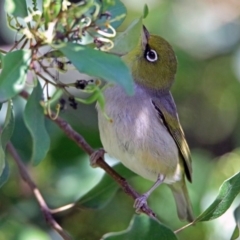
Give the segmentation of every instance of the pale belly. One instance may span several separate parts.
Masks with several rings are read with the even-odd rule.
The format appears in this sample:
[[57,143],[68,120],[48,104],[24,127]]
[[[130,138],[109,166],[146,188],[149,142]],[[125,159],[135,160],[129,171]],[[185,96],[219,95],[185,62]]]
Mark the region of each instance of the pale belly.
[[[98,110],[98,120],[101,140],[104,148],[109,155],[121,161],[125,166],[139,175],[149,180],[156,181],[159,174],[165,175],[165,183],[172,183],[180,180],[182,176],[179,161],[179,153],[175,142],[161,121],[160,121],[156,111],[152,105],[150,100],[141,96],[141,103],[128,96],[120,102],[114,93],[105,96],[107,100],[105,110],[107,114],[113,121],[111,122],[107,120],[100,110]],[[111,101],[110,106],[108,103]]]

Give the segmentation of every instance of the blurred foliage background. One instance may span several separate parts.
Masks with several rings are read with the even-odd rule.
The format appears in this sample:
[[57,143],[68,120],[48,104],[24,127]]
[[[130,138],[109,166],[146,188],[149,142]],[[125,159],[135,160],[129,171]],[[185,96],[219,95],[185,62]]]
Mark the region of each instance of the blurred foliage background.
[[[171,89],[176,102],[181,122],[191,149],[193,161],[193,184],[189,184],[189,190],[194,210],[196,216],[209,206],[216,196],[218,189],[223,181],[239,171],[240,167],[240,60],[240,2],[236,0],[183,0],[179,1],[157,0],[141,1],[133,0],[129,1],[123,0],[128,12],[127,17],[119,31],[124,30],[133,20],[141,15],[144,3],[148,4],[150,12],[144,23],[150,32],[161,35],[171,43],[176,53],[179,65],[175,83]],[[50,207],[55,208],[76,201],[98,183],[104,173],[99,169],[92,169],[89,165],[88,157],[51,122],[46,120],[47,127],[51,137],[51,149],[46,159],[38,167],[33,167],[29,161],[31,154],[31,141],[29,133],[23,123],[22,112],[25,102],[20,98],[15,98],[16,126],[13,138],[13,143],[24,160],[33,179],[38,186]],[[61,238],[47,226],[39,208],[29,189],[21,179],[14,163],[10,160],[11,173],[9,181],[0,189],[0,240],[57,240]],[[55,217],[61,225],[73,235],[75,239],[99,239],[105,233],[112,231],[120,231],[127,228],[134,212],[132,208],[133,202],[129,197],[119,190],[113,198],[100,209],[81,208],[76,211],[63,213]],[[183,231],[178,235],[180,239],[191,239],[200,240],[214,239],[223,240],[230,239],[235,226],[233,212],[240,202],[239,197],[223,216],[211,222],[200,223]],[[67,120],[95,148],[101,147],[94,104],[89,106],[79,105],[77,110],[67,108],[60,116]],[[149,204],[165,225],[174,230],[185,224],[178,220],[172,195],[166,186],[161,186],[150,197]],[[9,49],[17,36],[7,28],[3,6],[4,1],[0,1],[0,47]],[[129,180],[134,187],[141,192],[145,192],[152,183],[137,176]],[[63,77],[74,80],[78,77],[73,71]],[[4,117],[0,115],[0,124]]]

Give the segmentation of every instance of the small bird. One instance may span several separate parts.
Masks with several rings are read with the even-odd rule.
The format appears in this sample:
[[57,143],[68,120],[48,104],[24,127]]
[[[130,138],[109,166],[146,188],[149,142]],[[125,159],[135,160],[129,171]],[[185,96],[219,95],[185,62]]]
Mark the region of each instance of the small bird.
[[177,69],[177,60],[174,52],[170,44],[160,36],[154,35],[150,35],[145,26],[143,26],[140,40],[136,47],[122,58],[129,68],[134,80],[134,96],[127,95],[122,87],[116,84],[108,88],[104,91],[105,101],[105,112],[113,121],[108,120],[98,106],[98,121],[101,141],[106,152],[111,156],[119,160],[128,168],[139,175],[155,182],[151,189],[135,200],[134,206],[138,211],[145,204],[149,196],[160,184],[165,183],[170,187],[176,202],[178,215],[181,220],[193,221],[193,215],[185,181],[185,176],[191,183],[192,179],[192,171],[190,151],[180,124],[174,100],[170,92],[170,88],[173,83]]

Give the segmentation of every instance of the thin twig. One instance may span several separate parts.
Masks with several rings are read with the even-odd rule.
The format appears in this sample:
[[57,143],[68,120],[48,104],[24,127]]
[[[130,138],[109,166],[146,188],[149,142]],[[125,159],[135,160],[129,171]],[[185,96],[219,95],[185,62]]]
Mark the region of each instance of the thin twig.
[[2,49],[0,49],[0,53],[7,54],[9,52]]
[[41,61],[38,61],[39,66],[40,65],[44,72],[48,74],[52,79],[56,79],[56,77],[51,74],[49,70],[48,70],[46,66],[45,67]]
[[[82,149],[89,155],[93,154],[95,152],[92,148],[85,140],[81,135],[74,130],[72,128],[68,123],[59,117],[58,117],[55,121],[58,126],[62,129],[67,136],[71,139]],[[96,164],[112,177],[120,186],[124,191],[126,193],[130,196],[135,200],[136,198],[140,196],[140,194],[135,191],[129,184],[129,183],[104,161],[104,159],[100,157],[97,161]],[[154,212],[149,208],[147,204],[145,204],[141,209],[142,212],[148,215],[153,218],[157,218]]]
[[25,40],[22,45],[20,49],[24,49],[29,40],[30,39],[25,39]]
[[[90,146],[82,136],[74,130],[72,128],[68,122],[67,122],[59,117],[58,117],[54,120],[48,116],[49,119],[53,120],[66,135],[72,140],[84,151],[90,156],[94,153],[94,149]],[[135,200],[136,198],[140,196],[140,194],[133,189],[129,183],[104,161],[104,159],[100,157],[101,158],[97,159],[96,164],[101,168],[115,180],[124,191],[127,194]],[[156,214],[149,208],[147,204],[145,204],[141,207],[140,211],[146,214],[152,218],[156,219]],[[27,99],[28,97],[28,93],[24,91],[23,90],[20,94],[23,98]]]
[[8,52],[12,52],[18,45],[24,38],[25,40],[25,35],[23,35],[19,40],[15,42],[15,43],[12,47]]
[[194,220],[193,222],[189,223],[186,225],[174,231],[175,234],[177,234],[188,227],[189,227],[195,224]]
[[56,87],[57,85],[53,82],[49,80],[40,73],[38,72],[36,72],[36,75],[43,79],[44,81],[50,84],[51,84]]
[[72,204],[68,204],[61,207],[55,209],[51,209],[51,213],[54,214],[60,213],[61,212],[66,211],[74,207],[75,205],[76,207],[76,203],[70,203]]
[[13,145],[9,142],[7,145],[7,149],[10,154],[13,158],[17,165],[21,176],[22,178],[28,185],[32,191],[39,205],[47,223],[54,229],[55,229],[64,240],[70,240],[71,238],[54,219],[51,213],[51,211],[48,207],[42,195],[36,185],[33,181],[28,173],[24,164]]

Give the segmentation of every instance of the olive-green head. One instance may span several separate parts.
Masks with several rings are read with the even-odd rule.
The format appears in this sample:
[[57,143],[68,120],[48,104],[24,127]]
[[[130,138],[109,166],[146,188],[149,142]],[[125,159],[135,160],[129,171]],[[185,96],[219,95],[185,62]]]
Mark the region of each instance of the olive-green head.
[[146,28],[143,26],[141,39],[136,47],[131,51],[123,57],[124,60],[131,70],[133,77],[135,82],[145,87],[155,90],[169,90],[174,80],[177,68],[177,60],[174,52],[170,44],[165,40],[161,37],[156,35],[150,35]]

